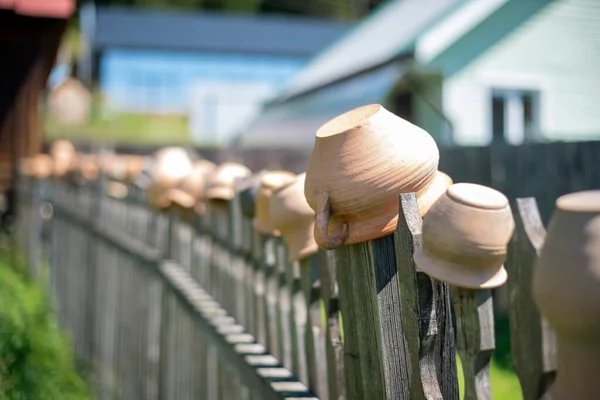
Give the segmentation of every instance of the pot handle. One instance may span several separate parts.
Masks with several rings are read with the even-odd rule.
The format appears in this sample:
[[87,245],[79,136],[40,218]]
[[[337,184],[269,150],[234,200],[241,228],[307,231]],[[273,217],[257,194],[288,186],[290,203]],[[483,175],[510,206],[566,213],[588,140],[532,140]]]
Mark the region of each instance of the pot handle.
[[315,240],[319,246],[327,250],[331,250],[343,244],[347,238],[349,232],[347,223],[343,222],[338,223],[340,227],[335,231],[340,232],[334,236],[328,236],[328,229],[330,221],[331,210],[328,192],[316,193],[317,210],[314,231]]

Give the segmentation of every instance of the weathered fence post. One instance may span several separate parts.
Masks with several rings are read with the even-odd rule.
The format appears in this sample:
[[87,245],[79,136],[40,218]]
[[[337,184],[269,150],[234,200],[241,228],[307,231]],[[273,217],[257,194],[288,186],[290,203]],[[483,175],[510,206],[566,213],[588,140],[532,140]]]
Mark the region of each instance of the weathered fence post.
[[489,374],[491,358],[495,345],[493,310],[491,289],[504,284],[507,278],[503,263],[506,257],[507,247],[514,229],[514,223],[508,201],[503,194],[487,187],[471,184],[460,183],[452,186],[433,205],[424,219],[423,230],[423,246],[415,254],[415,263],[430,276],[454,285],[454,309],[456,314],[457,336],[457,349],[462,361],[465,383],[465,400],[475,400],[492,399]]
[[[429,278],[425,273],[416,269],[412,254],[421,247],[422,222],[415,193],[400,194],[400,210],[395,238],[396,259],[400,294],[401,316],[403,328],[402,346],[407,363],[404,367],[407,380],[404,397],[412,399],[446,400],[459,398],[455,356],[454,333],[452,322],[449,285]],[[420,340],[411,340],[417,336]]]
[[535,199],[531,198],[516,199],[516,209],[515,216],[516,228],[509,248],[507,268],[510,276],[507,283],[510,303],[509,308],[512,353],[513,363],[521,385],[524,400],[550,399],[550,390],[556,376],[556,363],[555,334],[546,321],[540,314],[533,300],[531,292],[533,268],[545,241],[546,232],[541,220]]
[[573,399],[578,400],[600,398],[600,383],[598,371],[600,366],[600,190],[568,194],[557,199],[555,212],[549,224],[545,243],[534,268],[533,285],[533,295],[542,314],[556,332],[557,344],[558,366],[557,376],[552,395],[557,400]]

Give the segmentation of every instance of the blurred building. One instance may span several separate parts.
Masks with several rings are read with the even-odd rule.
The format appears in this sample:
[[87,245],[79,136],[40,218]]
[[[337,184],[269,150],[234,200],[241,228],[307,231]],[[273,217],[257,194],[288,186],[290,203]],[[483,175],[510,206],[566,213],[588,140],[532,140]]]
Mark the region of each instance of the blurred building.
[[255,117],[264,101],[271,97],[303,67],[309,58],[346,31],[348,24],[296,17],[281,17],[216,13],[192,13],[145,11],[116,7],[95,7],[87,4],[81,11],[82,32],[87,42],[87,50],[79,64],[78,75],[87,83],[97,81],[105,104],[114,111],[127,113],[188,114],[194,143],[204,145],[225,143]]
[[595,112],[600,84],[600,0],[393,0],[376,9],[369,17],[319,55],[280,92],[277,98],[269,103],[262,114],[238,140],[240,146],[313,147],[315,130],[328,119],[362,104],[379,103],[430,132],[441,145],[487,145],[494,142],[517,144],[527,141],[550,140],[587,140],[600,138],[600,113]]

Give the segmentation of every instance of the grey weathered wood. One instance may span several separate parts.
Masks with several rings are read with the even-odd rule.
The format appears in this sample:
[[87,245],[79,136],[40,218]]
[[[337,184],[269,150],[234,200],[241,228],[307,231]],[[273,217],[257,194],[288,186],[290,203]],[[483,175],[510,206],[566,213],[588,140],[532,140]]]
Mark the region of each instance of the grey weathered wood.
[[457,349],[463,365],[465,392],[464,400],[492,400],[490,380],[490,361],[495,347],[493,303],[491,290],[476,290],[454,287],[454,309],[456,314],[457,336]]
[[263,267],[265,274],[265,290],[267,323],[269,335],[267,345],[270,353],[281,360],[282,358],[280,342],[281,338],[279,327],[280,326],[279,319],[278,301],[279,277],[276,269],[275,260],[275,237],[269,237],[266,243],[263,263]]
[[257,339],[262,345],[267,346],[270,342],[270,332],[268,324],[268,307],[266,298],[266,294],[265,251],[265,247],[268,237],[255,232],[253,241],[254,247],[253,251],[254,259],[254,281],[255,283],[254,290],[256,302],[255,303],[255,309],[257,333]]
[[293,352],[292,321],[294,317],[294,313],[291,294],[293,288],[288,285],[287,266],[288,262],[287,257],[288,257],[285,245],[281,237],[275,239],[274,247],[276,255],[275,266],[278,284],[278,315],[277,319],[278,329],[279,352],[283,366],[289,370],[293,370]]
[[512,356],[515,369],[520,381],[524,400],[551,399],[550,391],[555,379],[557,366],[556,355],[556,343],[555,333],[540,314],[534,302],[531,294],[532,274],[533,266],[542,248],[546,234],[537,206],[535,199],[531,198],[516,199],[515,222],[515,231],[509,247],[507,266],[509,275],[508,288],[510,304],[509,309],[511,336]]
[[320,293],[326,320],[325,344],[326,348],[328,387],[328,397],[332,400],[341,400],[346,399],[345,375],[344,366],[344,345],[342,342],[342,334],[340,324],[338,289],[336,274],[335,256],[333,251],[320,250],[317,254],[317,261],[318,273],[320,284]]
[[325,330],[321,310],[320,283],[318,273],[318,256],[314,255],[300,260],[300,279],[306,312],[307,317],[305,326],[304,345],[308,375],[308,386],[320,399],[324,400],[329,399],[327,359],[325,337]]
[[421,247],[422,221],[414,193],[400,194],[400,207],[397,230],[394,236],[400,293],[401,317],[403,329],[402,344],[404,351],[403,356],[406,361],[403,371],[406,382],[404,397],[412,399],[459,399],[455,358],[454,333],[452,323],[449,288],[447,284],[431,279],[424,273],[416,269],[413,258],[414,251]]
[[364,399],[363,380],[360,359],[359,334],[356,328],[356,323],[357,317],[356,313],[357,303],[362,300],[356,296],[353,287],[355,279],[350,270],[351,266],[351,255],[347,246],[343,246],[335,250],[335,262],[339,288],[339,295],[340,309],[343,323],[346,328],[344,330],[344,371],[346,386],[346,393],[349,400],[358,399]]
[[[391,281],[393,275],[389,274],[383,275],[382,272],[390,272],[385,269],[379,270],[380,274],[376,273],[375,256],[381,262],[389,261],[386,252],[391,238],[387,237],[369,242],[361,243],[342,247],[347,254],[346,259],[348,263],[343,270],[339,268],[339,274],[351,274],[352,284],[351,289],[354,295],[355,301],[354,319],[344,319],[344,326],[355,327],[358,334],[357,340],[360,352],[358,358],[361,372],[363,393],[373,399],[386,399],[386,383],[384,369],[384,363],[382,355],[382,341],[378,293],[382,291],[386,284],[383,280]],[[340,287],[340,292],[345,292],[347,287]],[[396,263],[392,258],[394,269]],[[376,250],[378,255],[373,254]]]

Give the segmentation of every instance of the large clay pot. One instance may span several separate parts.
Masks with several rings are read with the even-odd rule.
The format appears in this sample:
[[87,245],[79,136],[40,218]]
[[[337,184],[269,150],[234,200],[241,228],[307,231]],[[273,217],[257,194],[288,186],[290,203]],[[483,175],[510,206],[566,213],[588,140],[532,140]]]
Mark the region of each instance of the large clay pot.
[[558,366],[557,379],[554,385],[554,399],[562,400],[600,399],[600,385],[598,381],[600,366],[600,190],[568,194],[557,199],[555,212],[549,224],[544,245],[539,258],[534,266],[532,292],[539,309],[557,334]]
[[155,152],[154,161],[150,174],[153,185],[166,190],[174,187],[182,181],[192,170],[192,163],[188,153],[185,149],[178,147],[168,147]]
[[69,140],[58,140],[53,142],[50,149],[50,154],[52,158],[54,167],[53,174],[57,177],[63,177],[70,173],[76,166],[76,162],[77,154],[74,146]]
[[514,231],[514,221],[508,200],[502,193],[488,187],[466,183],[459,183],[451,186],[431,207],[423,220],[422,247],[415,252],[414,259],[419,268],[434,278],[460,287],[476,289],[488,289],[503,285],[507,279],[507,274],[503,264],[506,258],[508,244]]
[[234,197],[235,193],[234,187],[236,180],[250,176],[251,172],[248,168],[238,163],[226,162],[219,166],[216,171],[213,178],[209,183],[209,187],[207,191],[207,200],[229,201]]
[[279,188],[293,181],[296,175],[290,172],[284,171],[266,171],[262,177],[260,185],[256,193],[255,200],[255,216],[253,220],[253,226],[256,231],[265,234],[273,234],[278,235],[270,220],[270,202],[273,192]]
[[343,244],[350,244],[375,239],[392,233],[396,229],[399,206],[399,193],[416,192],[421,214],[425,214],[430,206],[446,189],[452,183],[448,176],[437,171],[439,152],[434,140],[427,132],[384,109],[381,105],[373,104],[355,109],[330,120],[317,131],[315,145],[309,161],[306,178],[305,193],[308,203],[316,212],[315,238],[320,247],[331,249]]
[[299,175],[290,183],[282,187],[273,193],[270,203],[270,220],[274,228],[280,232],[287,246],[288,250],[289,260],[293,262],[310,256],[314,254],[318,251],[318,246],[314,238],[315,213],[307,202],[304,193],[304,189],[306,174],[304,173]]
[[266,171],[263,170],[244,179],[238,181],[238,185],[236,187],[236,192],[238,193],[241,212],[244,217],[248,219],[253,219],[255,216],[255,200],[256,192],[261,183],[262,177]]

